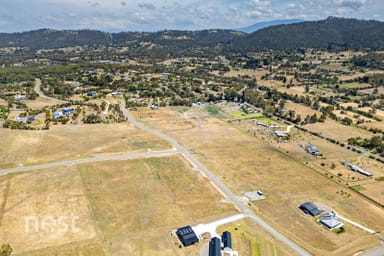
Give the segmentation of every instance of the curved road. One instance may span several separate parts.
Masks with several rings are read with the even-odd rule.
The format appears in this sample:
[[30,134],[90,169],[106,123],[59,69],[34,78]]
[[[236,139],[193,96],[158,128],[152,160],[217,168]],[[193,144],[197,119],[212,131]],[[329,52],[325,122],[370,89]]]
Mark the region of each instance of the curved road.
[[179,153],[183,155],[208,178],[215,187],[242,212],[247,216],[252,219],[265,230],[299,254],[299,255],[306,256],[310,255],[309,253],[294,243],[276,230],[255,214],[240,201],[236,195],[235,195],[222,184],[220,180],[201,164],[199,160],[198,160],[176,141],[176,140],[160,131],[149,128],[137,121],[135,119],[126,109],[124,105],[120,103],[120,108],[129,122],[133,125],[145,131],[161,138],[169,142]]
[[40,86],[41,88],[41,79],[37,78],[35,80],[35,85],[34,90],[39,96],[40,97],[47,100],[60,102],[62,103],[66,103],[67,101],[62,100],[52,97],[47,96],[42,92]]

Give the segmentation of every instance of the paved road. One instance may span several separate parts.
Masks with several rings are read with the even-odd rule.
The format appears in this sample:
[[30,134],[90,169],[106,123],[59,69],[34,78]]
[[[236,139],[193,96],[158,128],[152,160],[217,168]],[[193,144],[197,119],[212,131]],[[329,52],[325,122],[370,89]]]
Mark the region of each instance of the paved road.
[[41,169],[54,168],[62,166],[72,166],[70,165],[89,163],[102,161],[121,160],[126,160],[143,158],[160,157],[178,154],[178,152],[174,149],[170,149],[172,150],[154,151],[143,152],[127,153],[122,153],[101,155],[97,155],[94,157],[78,159],[56,162],[49,163],[27,166],[21,166],[14,168],[0,170],[0,176],[5,175],[10,173],[14,173],[26,171],[30,171],[37,170]]
[[240,220],[248,216],[242,214],[238,214],[232,216],[215,221],[208,223],[204,224],[200,224],[193,227],[192,228],[200,239],[201,239],[202,235],[207,232],[211,234],[211,237],[216,237],[221,238],[221,236],[216,232],[217,228],[225,224]]
[[183,155],[208,178],[215,187],[229,200],[234,203],[234,204],[239,210],[252,219],[259,225],[275,237],[298,253],[299,255],[306,256],[310,254],[287,238],[280,233],[255,214],[241,202],[237,196],[235,195],[222,184],[220,180],[216,177],[207,169],[191,154],[185,148],[178,144],[176,140],[167,135],[160,131],[149,128],[137,121],[135,119],[126,109],[124,105],[120,103],[120,108],[129,122],[133,125],[145,131],[161,138],[169,142],[179,153]]
[[358,255],[361,256],[383,256],[384,254],[384,246],[380,246],[382,247],[375,248],[368,251],[364,252]]
[[67,101],[62,100],[52,97],[47,96],[42,92],[40,86],[41,88],[41,80],[38,78],[36,78],[35,81],[35,85],[34,90],[39,96],[40,97],[47,100],[60,102],[62,103],[66,103]]

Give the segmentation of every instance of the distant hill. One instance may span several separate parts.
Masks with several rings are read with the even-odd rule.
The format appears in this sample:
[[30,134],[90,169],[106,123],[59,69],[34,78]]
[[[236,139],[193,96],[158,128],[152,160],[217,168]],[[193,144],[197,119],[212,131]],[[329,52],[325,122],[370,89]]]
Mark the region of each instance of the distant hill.
[[246,33],[252,33],[261,29],[272,26],[281,25],[285,25],[297,23],[302,22],[305,20],[297,19],[287,19],[285,20],[276,20],[263,22],[257,23],[253,25],[246,27],[235,29],[235,30]]
[[364,48],[379,49],[384,49],[384,23],[379,21],[369,20],[363,20],[340,18],[331,17],[320,21],[308,21],[294,24],[273,26],[259,30],[238,41],[234,42],[231,46],[232,50],[245,52],[250,51],[283,50],[293,50],[301,48],[336,49],[360,49]]
[[52,49],[75,46],[93,46],[97,45],[114,46],[128,46],[139,47],[143,42],[160,46],[181,47],[205,47],[214,46],[218,44],[223,44],[246,36],[244,33],[231,30],[216,30],[186,31],[166,30],[152,33],[140,32],[107,33],[94,30],[66,30],[60,31],[49,29],[41,29],[41,30],[19,33],[0,33],[0,47],[28,47],[32,49],[39,49],[48,48]]
[[108,33],[92,30],[67,30],[61,31],[45,29],[21,33],[0,33],[0,47],[28,47],[32,49],[51,49],[74,46],[122,46],[137,50],[142,56],[146,51],[159,52],[160,48],[164,56],[191,55],[198,53],[224,54],[230,52],[242,53],[275,50],[295,50],[301,48],[311,48],[335,50],[340,49],[360,49],[367,48],[384,50],[384,23],[379,21],[350,19],[331,17],[320,21],[308,21],[285,25],[277,25],[264,28],[250,34],[232,30],[215,29],[196,31],[187,31],[167,30],[156,32],[132,32]]

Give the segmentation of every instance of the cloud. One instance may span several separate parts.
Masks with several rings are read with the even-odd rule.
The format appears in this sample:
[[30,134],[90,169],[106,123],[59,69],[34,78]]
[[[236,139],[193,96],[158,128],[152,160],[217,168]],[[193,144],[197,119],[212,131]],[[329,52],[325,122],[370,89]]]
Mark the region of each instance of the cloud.
[[367,3],[367,0],[334,0],[334,3],[342,7],[350,8],[356,10],[360,9],[363,6]]
[[126,6],[127,4],[127,3],[123,1],[122,3],[121,1],[121,6]]
[[156,8],[153,4],[149,3],[139,3],[138,7],[139,6],[141,8],[149,10],[155,10]]

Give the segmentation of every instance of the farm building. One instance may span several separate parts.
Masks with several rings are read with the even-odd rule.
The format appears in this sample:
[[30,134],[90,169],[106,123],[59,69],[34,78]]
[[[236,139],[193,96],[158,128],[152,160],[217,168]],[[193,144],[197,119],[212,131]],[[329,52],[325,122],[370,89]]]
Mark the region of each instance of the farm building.
[[209,256],[221,256],[221,242],[219,238],[215,237],[211,239],[209,245]]
[[339,228],[344,226],[344,224],[340,222],[338,218],[337,217],[335,212],[331,212],[331,213],[326,214],[319,219],[319,223],[320,223],[326,227],[327,228],[331,230],[335,228]]
[[274,131],[274,133],[277,137],[281,138],[288,137],[288,136],[285,132],[279,131]]
[[231,233],[227,231],[224,231],[222,235],[222,240],[224,249],[225,248],[231,248],[232,250],[232,244]]
[[304,213],[309,214],[312,216],[316,216],[320,214],[322,212],[316,205],[311,202],[306,202],[302,204],[299,207]]
[[186,227],[179,228],[176,232],[176,234],[182,244],[186,247],[199,242],[199,241],[195,233],[191,227],[192,226],[184,226]]
[[345,161],[346,162],[343,162],[344,165],[349,167],[352,171],[359,172],[361,174],[365,175],[369,177],[373,176],[373,174],[363,169],[362,168]]

